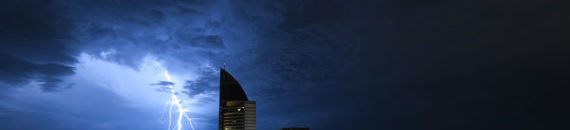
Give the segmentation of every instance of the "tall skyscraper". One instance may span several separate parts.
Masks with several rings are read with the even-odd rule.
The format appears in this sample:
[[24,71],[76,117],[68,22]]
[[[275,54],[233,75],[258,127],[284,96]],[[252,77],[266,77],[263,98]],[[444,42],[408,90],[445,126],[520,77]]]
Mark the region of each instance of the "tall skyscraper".
[[219,130],[256,130],[256,101],[249,101],[246,94],[241,86],[233,76],[228,73],[225,69],[220,69],[220,95],[219,118]]

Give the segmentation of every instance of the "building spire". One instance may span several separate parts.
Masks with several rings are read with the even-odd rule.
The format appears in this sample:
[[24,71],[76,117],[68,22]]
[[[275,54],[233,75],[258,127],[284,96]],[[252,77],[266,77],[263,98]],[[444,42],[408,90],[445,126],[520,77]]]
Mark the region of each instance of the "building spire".
[[228,63],[224,62],[223,67],[223,69],[226,69],[227,64]]

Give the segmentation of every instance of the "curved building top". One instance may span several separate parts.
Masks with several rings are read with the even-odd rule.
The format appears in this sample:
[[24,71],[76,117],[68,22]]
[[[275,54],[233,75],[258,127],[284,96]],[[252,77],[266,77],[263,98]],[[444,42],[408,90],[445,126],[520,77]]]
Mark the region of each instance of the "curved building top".
[[247,101],[248,99],[246,94],[241,86],[237,80],[229,73],[224,69],[221,69],[220,72],[220,101],[225,101],[242,100]]

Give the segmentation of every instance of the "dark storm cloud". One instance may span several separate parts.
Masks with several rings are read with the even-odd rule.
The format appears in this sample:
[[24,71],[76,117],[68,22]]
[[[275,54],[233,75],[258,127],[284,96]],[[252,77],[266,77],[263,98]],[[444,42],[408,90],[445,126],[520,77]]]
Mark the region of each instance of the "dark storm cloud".
[[48,1],[37,2],[27,1],[4,1],[0,3],[0,19],[0,49],[0,60],[2,63],[0,66],[0,80],[12,84],[11,86],[19,86],[32,80],[38,81],[44,90],[52,90],[57,88],[62,80],[62,77],[73,74],[73,68],[70,64],[75,63],[73,46],[69,44],[72,39],[69,34],[71,27],[63,17],[59,16],[61,12],[56,11],[51,5],[52,3]]
[[[272,120],[272,122],[258,123],[261,128],[277,128],[276,122],[286,122],[279,126],[303,125],[318,129],[460,129],[468,128],[481,129],[502,129],[513,127],[524,129],[561,127],[562,123],[554,117],[569,105],[557,104],[568,97],[561,93],[569,83],[564,77],[568,77],[568,41],[568,25],[567,10],[563,6],[566,2],[523,1],[511,2],[487,1],[470,2],[460,1],[449,2],[389,1],[292,1],[284,3],[263,5],[263,1],[254,7],[268,13],[260,15],[236,6],[236,13],[249,23],[268,23],[266,15],[284,16],[285,20],[275,20],[280,26],[276,27],[271,24],[258,24],[259,42],[272,44],[259,44],[255,50],[257,56],[249,64],[236,69],[233,73],[250,94],[253,90],[258,99],[258,108],[259,120]],[[275,13],[274,9],[286,11],[284,13]],[[303,113],[284,115],[280,113]]]
[[174,85],[174,83],[169,81],[160,81],[157,83],[153,83],[150,85],[164,86],[169,86]]
[[[210,63],[208,67],[199,66],[199,78],[185,83],[185,93],[192,97],[217,90],[217,73],[209,71],[225,62],[229,62],[228,69],[244,87],[247,94],[258,103],[258,129],[277,129],[281,127],[306,126],[316,129],[552,129],[565,126],[561,119],[567,115],[567,99],[569,63],[568,15],[567,2],[547,1],[497,1],[493,0],[463,1],[363,1],[318,0],[312,1],[290,0],[286,1],[185,1],[181,3],[166,1],[76,1],[58,2],[57,6],[66,8],[66,13],[74,22],[73,36],[85,52],[113,62],[137,68],[143,57],[152,54],[181,68],[198,66],[203,61]],[[72,55],[74,51],[69,46],[69,27],[59,14],[44,3],[23,3],[1,3],[2,13],[0,59],[9,64],[0,64],[0,79],[6,82],[22,83],[36,77],[41,81],[58,83],[59,77],[73,72],[67,65],[74,62]],[[215,117],[206,120],[216,121]]]
[[166,81],[160,81],[157,83],[153,83],[149,85],[158,86],[159,86],[161,87],[154,89],[159,92],[171,93],[171,89],[172,90],[169,86],[172,86],[176,84],[174,82]]
[[[186,89],[186,90],[182,92],[186,94],[191,98],[197,96],[195,95],[204,94],[210,92],[214,92],[219,90],[219,83],[218,85],[219,80],[218,73],[205,69],[207,70],[202,70],[200,73],[201,77],[197,79],[193,80],[187,80],[184,85],[184,89]],[[213,99],[208,99],[211,100],[215,100]]]
[[[207,92],[214,91],[218,90],[218,87],[206,81],[203,81],[206,79],[202,79],[202,81],[192,81],[186,81],[186,85],[183,87],[188,90],[183,92],[189,95],[187,96],[193,97],[199,94],[201,94]],[[215,79],[214,80],[215,82]]]
[[[219,34],[220,19],[211,18],[217,14],[205,13],[213,8],[211,3],[216,1],[190,2],[190,3],[170,1],[92,1],[90,2],[78,2],[60,3],[60,6],[69,8],[68,13],[72,15],[78,24],[74,31],[74,35],[82,45],[83,51],[89,54],[98,56],[102,52],[114,49],[114,53],[101,58],[121,64],[137,68],[139,64],[145,56],[152,55],[167,61],[176,62],[181,60],[188,61],[193,61],[202,60],[214,57],[218,54],[223,52],[225,48],[223,37]],[[172,64],[187,64],[182,62]]]
[[214,35],[209,35],[207,36],[200,36],[192,38],[192,40],[189,40],[191,45],[194,46],[201,46],[207,48],[222,48],[224,47],[222,39],[221,40],[220,36]]

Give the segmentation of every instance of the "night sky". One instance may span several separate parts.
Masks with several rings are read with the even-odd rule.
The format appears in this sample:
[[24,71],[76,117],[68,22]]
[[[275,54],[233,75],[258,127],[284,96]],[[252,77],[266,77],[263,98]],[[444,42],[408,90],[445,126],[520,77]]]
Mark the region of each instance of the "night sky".
[[[174,85],[197,130],[217,130],[218,112],[219,69],[227,62],[226,68],[243,86],[250,100],[257,100],[257,130],[277,130],[284,127],[308,127],[314,130],[511,130],[570,129],[570,2],[562,0],[432,0],[255,0],[179,0],[175,1],[157,0],[1,0],[0,5],[0,130],[168,130],[168,120],[164,115],[170,94],[164,90],[165,86]],[[167,70],[172,77],[172,83],[166,80],[161,70]]]

